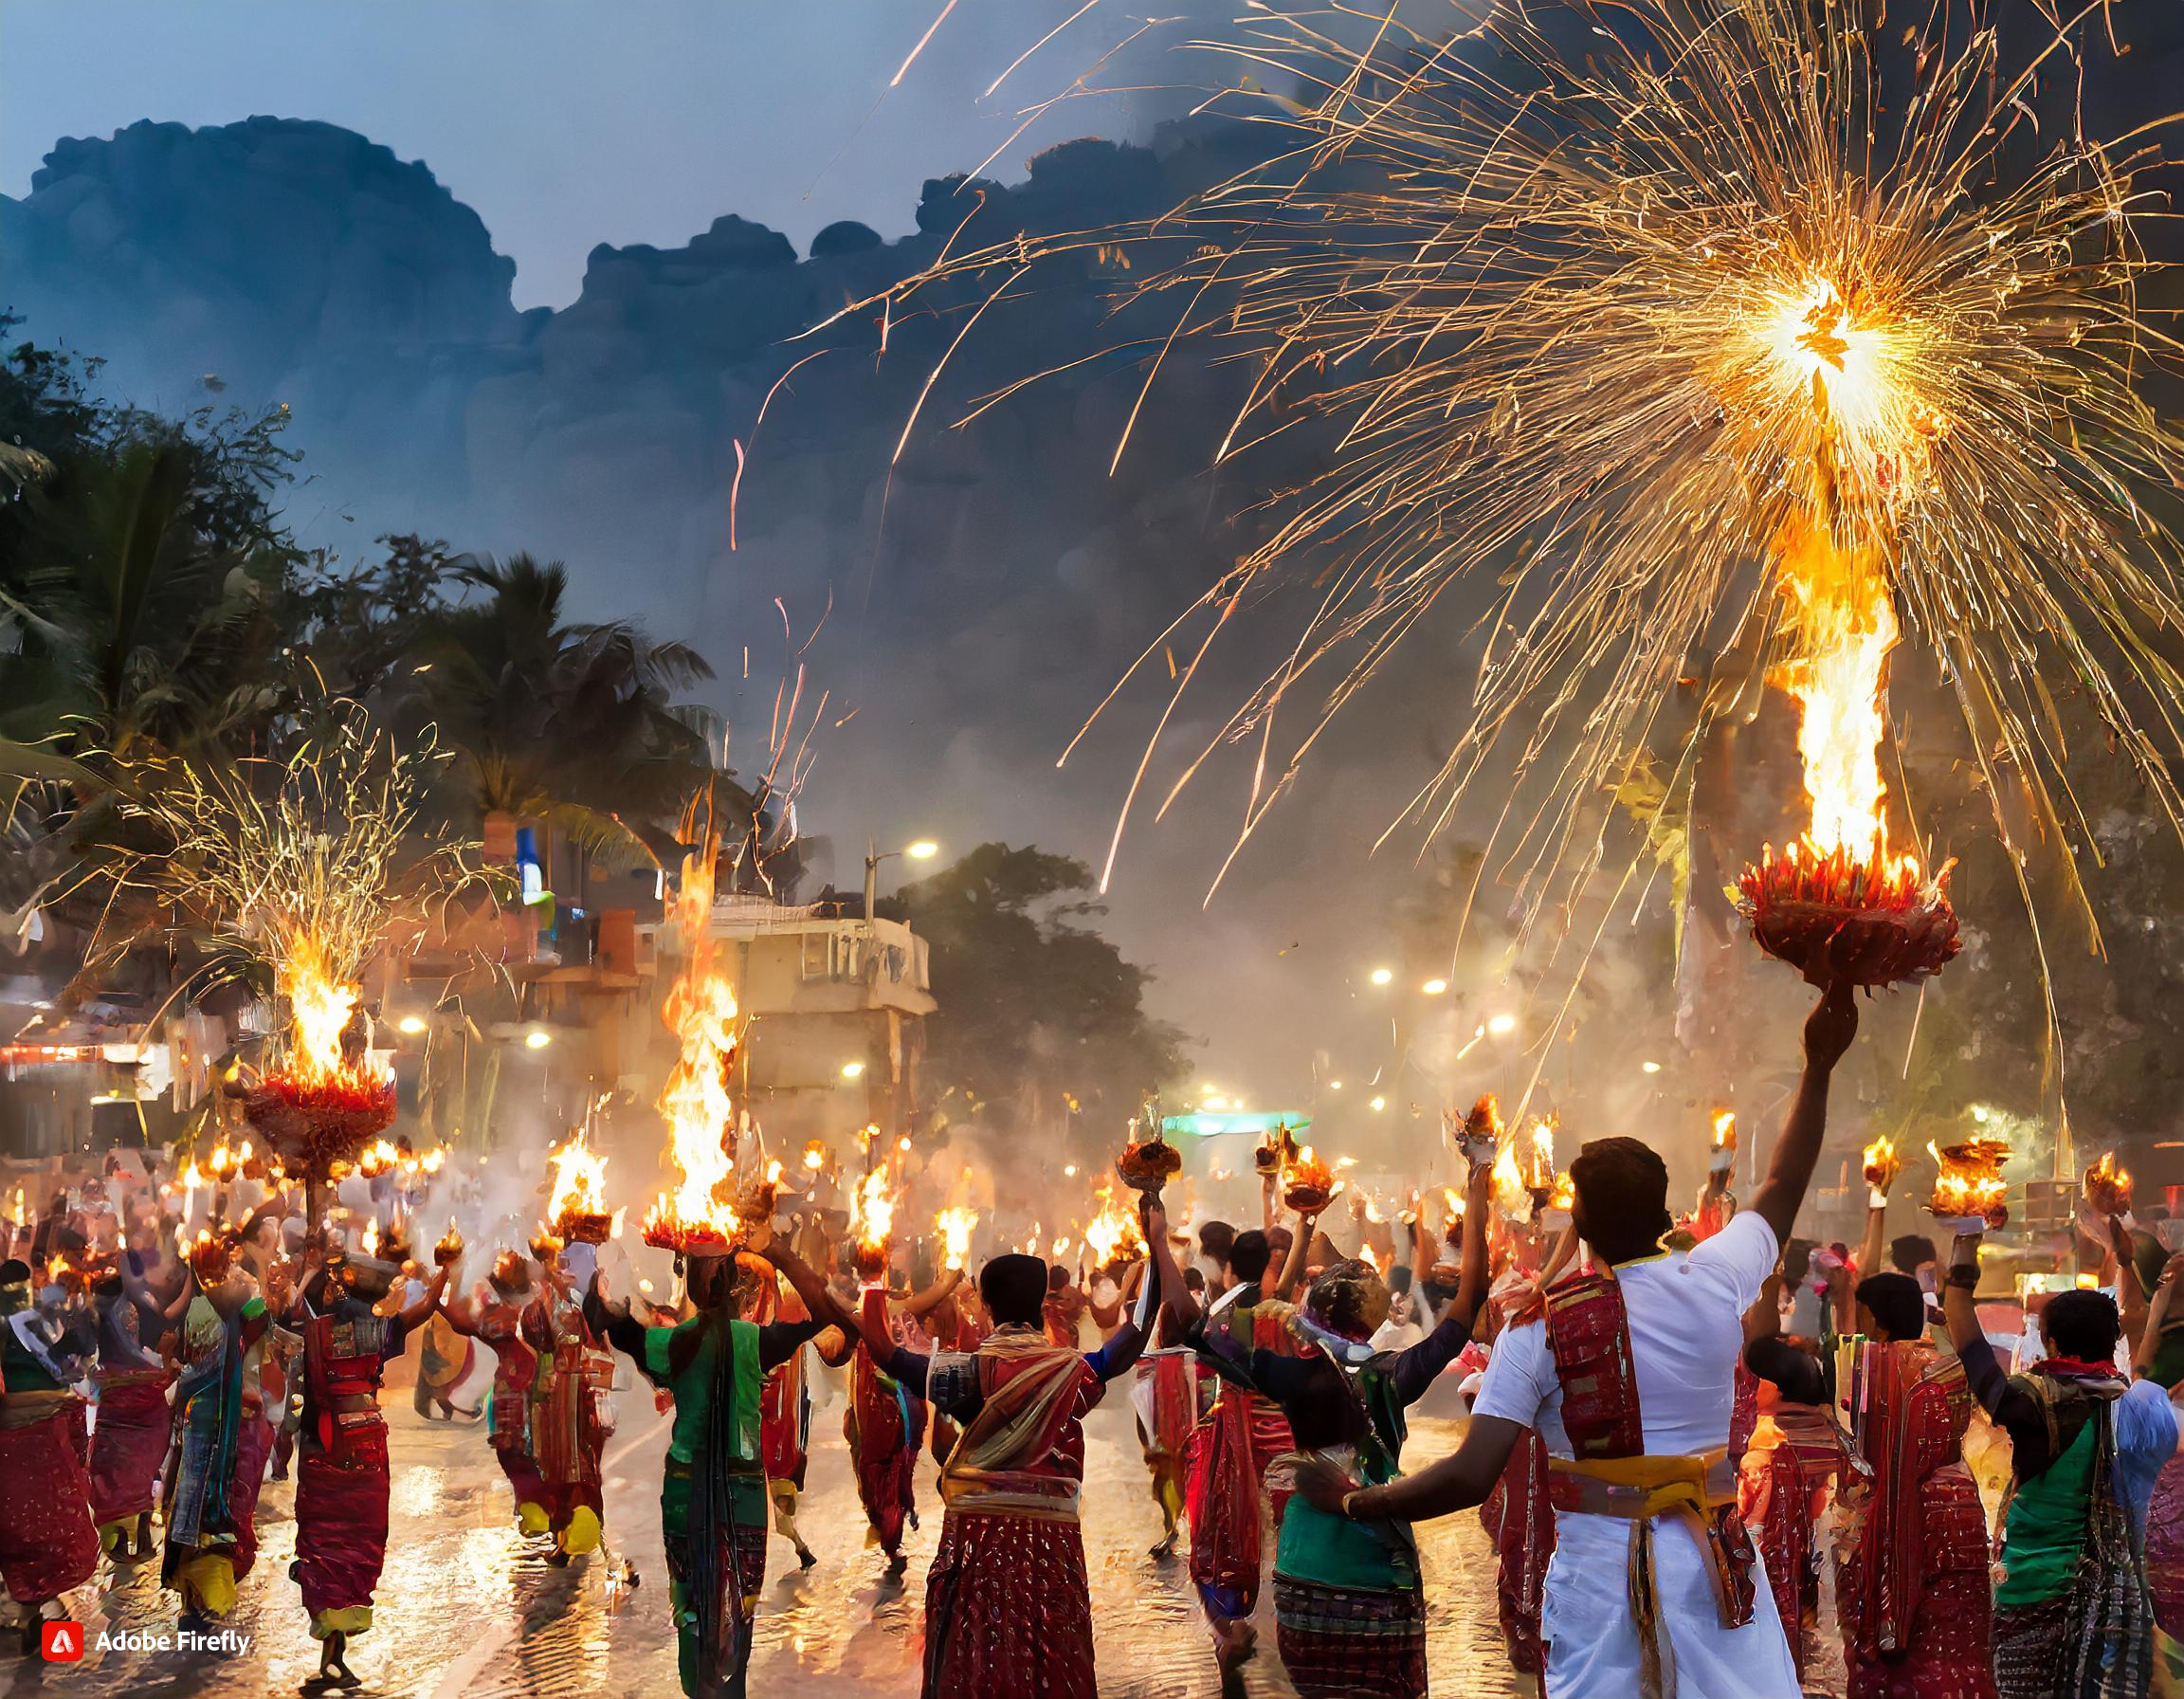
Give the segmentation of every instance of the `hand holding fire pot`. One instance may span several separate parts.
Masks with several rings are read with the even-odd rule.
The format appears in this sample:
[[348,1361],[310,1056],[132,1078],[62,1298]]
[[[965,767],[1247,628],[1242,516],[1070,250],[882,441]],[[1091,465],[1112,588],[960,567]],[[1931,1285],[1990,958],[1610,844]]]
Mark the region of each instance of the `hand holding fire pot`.
[[1829,986],[1804,1024],[1804,1043],[1806,1057],[1810,1066],[1824,1071],[1831,1070],[1849,1048],[1860,1023],[1851,979],[1840,977]]

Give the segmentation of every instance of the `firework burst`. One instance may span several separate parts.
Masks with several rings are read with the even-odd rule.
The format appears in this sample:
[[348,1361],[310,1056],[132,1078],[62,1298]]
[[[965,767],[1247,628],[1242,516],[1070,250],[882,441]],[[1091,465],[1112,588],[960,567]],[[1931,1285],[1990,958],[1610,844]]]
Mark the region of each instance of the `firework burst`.
[[[1889,850],[1882,768],[1889,654],[1903,638],[1924,650],[1959,710],[2014,868],[2029,831],[2088,843],[2066,777],[2067,697],[2082,697],[2175,825],[2184,813],[2164,753],[2178,736],[2175,495],[2178,446],[2144,393],[2150,365],[2176,347],[2138,307],[2157,154],[2146,131],[2090,139],[2070,99],[2092,25],[2059,19],[2005,41],[1981,0],[1943,0],[1914,17],[1803,0],[1574,0],[1561,8],[1491,7],[1447,41],[1412,34],[1391,10],[1359,47],[1324,13],[1255,9],[1233,41],[1200,44],[1309,91],[1305,101],[1231,94],[1280,143],[1267,159],[1142,227],[1076,233],[954,255],[909,286],[995,279],[964,307],[973,320],[1036,266],[1130,240],[1142,248],[1119,312],[1169,315],[1152,338],[1138,407],[1185,350],[1244,364],[1248,393],[1217,448],[1226,460],[1286,432],[1320,429],[1335,447],[1318,476],[1269,496],[1265,538],[1196,604],[1208,642],[1255,593],[1302,585],[1311,609],[1292,649],[1177,780],[1228,741],[1257,745],[1246,839],[1329,722],[1447,590],[1468,583],[1483,649],[1465,731],[1409,816],[1436,831],[1484,776],[1507,780],[1494,851],[1537,913],[1558,868],[1581,880],[1603,864],[1611,795],[1665,737],[1680,740],[1682,786],[1710,721],[1753,706],[1746,687],[1710,692],[1695,725],[1665,731],[1662,709],[1702,654],[1732,651],[1799,700],[1814,856],[1843,851],[1878,885],[1917,886],[1917,859]],[[1278,711],[1301,700],[1301,730],[1275,739]]]

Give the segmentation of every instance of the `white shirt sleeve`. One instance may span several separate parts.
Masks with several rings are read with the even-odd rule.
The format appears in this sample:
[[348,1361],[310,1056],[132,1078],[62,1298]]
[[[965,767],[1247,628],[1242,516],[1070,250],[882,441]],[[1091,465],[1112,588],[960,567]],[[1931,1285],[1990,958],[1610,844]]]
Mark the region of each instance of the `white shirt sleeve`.
[[1505,1328],[1495,1344],[1472,1410],[1472,1415],[1493,1416],[1538,1429],[1540,1408],[1558,1384],[1547,1344],[1543,1320]]
[[1761,1288],[1779,1262],[1781,1251],[1773,1229],[1762,1216],[1753,1211],[1739,1211],[1722,1229],[1695,1247],[1686,1257],[1686,1270],[1720,1282],[1739,1313],[1751,1306],[1760,1296]]

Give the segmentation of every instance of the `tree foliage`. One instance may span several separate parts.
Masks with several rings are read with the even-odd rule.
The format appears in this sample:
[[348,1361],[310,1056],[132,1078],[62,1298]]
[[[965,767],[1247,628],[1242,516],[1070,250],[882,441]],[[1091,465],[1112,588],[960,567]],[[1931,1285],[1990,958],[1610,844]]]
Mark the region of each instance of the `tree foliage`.
[[1082,1116],[1102,1132],[1119,1132],[1143,1097],[1183,1077],[1185,1033],[1147,1014],[1142,1002],[1150,976],[1085,922],[1105,911],[1090,898],[1095,882],[1083,862],[1031,848],[987,842],[941,871],[904,886],[891,905],[929,941],[937,1014],[929,1021],[927,1069],[942,1100],[1002,1130],[1043,1131]]

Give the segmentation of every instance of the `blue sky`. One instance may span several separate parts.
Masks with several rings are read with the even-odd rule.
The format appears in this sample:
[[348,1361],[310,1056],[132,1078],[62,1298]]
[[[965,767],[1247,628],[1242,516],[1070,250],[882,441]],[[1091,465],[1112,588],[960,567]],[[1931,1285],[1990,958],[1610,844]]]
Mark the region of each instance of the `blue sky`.
[[[858,217],[889,237],[908,231],[922,179],[974,166],[1015,129],[1022,105],[1052,97],[1134,30],[1148,12],[1224,17],[1231,8],[1206,0],[1172,0],[1159,7],[1099,0],[985,99],[985,86],[1083,0],[957,0],[942,18],[944,0],[0,0],[0,192],[20,196],[57,137],[102,136],[141,118],[215,125],[260,113],[336,121],[429,165],[441,182],[482,215],[500,250],[518,260],[517,305],[563,305],[576,294],[586,253],[595,243],[679,245],[728,211],[782,228],[800,247],[827,222]],[[1008,148],[989,172],[1013,179],[1029,153],[1071,136],[1140,134],[1188,97],[1149,92],[1068,100]],[[1190,82],[1208,73],[1203,60],[1168,50],[1192,31],[1174,25],[1140,42],[1101,75],[1102,84]],[[931,27],[932,37],[897,87],[888,82]]]

